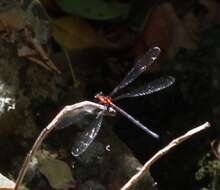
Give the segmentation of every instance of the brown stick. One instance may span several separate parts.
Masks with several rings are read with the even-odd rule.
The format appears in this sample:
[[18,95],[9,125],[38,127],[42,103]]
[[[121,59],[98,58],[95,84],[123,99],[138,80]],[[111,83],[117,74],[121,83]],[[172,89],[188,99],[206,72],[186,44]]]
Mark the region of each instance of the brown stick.
[[14,190],[18,190],[19,187],[22,182],[28,168],[28,165],[35,154],[39,148],[42,142],[54,128],[59,127],[64,122],[65,125],[65,119],[67,119],[73,121],[78,117],[80,113],[85,112],[89,113],[93,113],[98,110],[102,110],[106,109],[106,107],[102,105],[87,101],[85,101],[83,102],[77,103],[73,105],[65,106],[49,124],[49,125],[42,130],[32,147],[30,151],[27,155],[19,172],[16,182]]
[[152,165],[160,158],[164,155],[166,154],[172,149],[183,142],[191,137],[195,134],[210,127],[210,126],[209,122],[204,123],[204,124],[189,131],[183,135],[177,138],[172,141],[166,146],[160,150],[150,159],[145,163],[141,170],[132,177],[120,190],[127,190],[129,189],[137,183],[149,170]]

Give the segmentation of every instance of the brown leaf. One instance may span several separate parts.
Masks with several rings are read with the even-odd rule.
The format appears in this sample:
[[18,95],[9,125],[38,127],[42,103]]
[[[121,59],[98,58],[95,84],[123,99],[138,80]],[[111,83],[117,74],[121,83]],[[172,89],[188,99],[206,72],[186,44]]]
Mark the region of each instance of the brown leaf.
[[68,16],[70,17],[65,17],[55,20],[53,24],[53,36],[57,42],[66,48],[72,49],[77,48],[89,48],[93,47],[106,48],[112,47],[112,45],[94,30],[88,23],[81,19],[77,17],[72,17]]
[[8,28],[12,29],[16,29],[18,30],[22,28],[23,28],[23,27],[25,23],[25,16],[23,10],[19,7],[16,7],[12,8],[6,11],[1,12],[0,15],[0,23],[1,23],[0,27],[0,31],[3,29],[1,28],[3,25]]
[[147,21],[144,28],[143,35],[145,42],[146,45],[151,46],[157,45],[158,46],[162,49],[167,49],[170,43],[170,35],[169,35],[171,32],[170,24],[171,23],[167,22],[167,10],[161,5],[162,6],[158,6],[156,9],[152,10],[152,14],[151,15]]
[[173,55],[179,48],[194,49],[197,47],[199,26],[197,18],[190,14],[188,14],[185,16],[183,21],[178,17],[174,8],[171,3],[163,3],[157,7],[152,11],[151,15],[146,22],[143,32],[139,41],[139,43],[136,44],[138,48],[143,47],[140,43],[144,44],[144,47],[148,47],[157,45],[164,51],[170,53],[168,54]]

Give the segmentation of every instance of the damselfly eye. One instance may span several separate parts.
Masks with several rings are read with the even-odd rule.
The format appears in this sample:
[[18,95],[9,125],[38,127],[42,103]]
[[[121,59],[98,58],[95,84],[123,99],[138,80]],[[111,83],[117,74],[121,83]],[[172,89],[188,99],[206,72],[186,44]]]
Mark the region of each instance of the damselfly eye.
[[95,95],[95,98],[99,97],[97,96],[102,96],[103,94],[103,92],[101,91]]

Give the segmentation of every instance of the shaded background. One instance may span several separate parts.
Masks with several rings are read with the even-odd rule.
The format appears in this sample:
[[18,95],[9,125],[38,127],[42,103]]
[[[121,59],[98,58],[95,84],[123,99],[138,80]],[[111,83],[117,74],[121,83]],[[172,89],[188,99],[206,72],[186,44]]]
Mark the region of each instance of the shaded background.
[[[151,175],[157,184],[156,188],[163,190],[178,189],[219,189],[219,116],[220,106],[219,96],[220,84],[219,65],[220,27],[219,2],[212,0],[198,0],[181,2],[173,1],[95,1],[56,1],[42,0],[41,3],[33,1],[25,1],[20,4],[15,1],[1,3],[0,25],[1,51],[1,69],[2,97],[12,98],[2,101],[1,132],[0,144],[3,154],[0,159],[0,165],[2,172],[6,175],[10,174],[16,176],[23,159],[40,130],[66,105],[85,100],[92,100],[97,92],[102,91],[107,94],[119,83],[133,65],[135,61],[145,53],[149,47],[156,46],[160,47],[162,52],[158,61],[133,84],[128,86],[128,90],[159,77],[169,75],[175,77],[176,81],[174,85],[160,92],[144,97],[121,100],[118,105],[161,136],[159,142],[153,139],[134,126],[120,115],[114,118],[106,118],[103,128],[110,127],[119,139],[127,145],[137,159],[142,163],[146,162],[154,153],[178,136],[206,121],[211,121],[212,129],[198,135],[181,145],[157,162],[151,170]],[[70,154],[71,147],[74,140],[75,128],[71,127],[63,130],[57,130],[48,138],[43,146],[50,154],[55,153],[70,166],[72,162],[77,163]],[[38,171],[26,181],[31,181],[30,189],[49,189],[49,183]],[[38,46],[42,48],[49,59],[47,60],[39,51]],[[100,135],[105,139],[105,128]],[[88,126],[90,120],[81,122]],[[112,186],[105,189],[118,189]],[[37,43],[33,43],[33,39],[37,39]],[[76,189],[83,189],[76,185]],[[17,105],[15,110],[12,105]]]

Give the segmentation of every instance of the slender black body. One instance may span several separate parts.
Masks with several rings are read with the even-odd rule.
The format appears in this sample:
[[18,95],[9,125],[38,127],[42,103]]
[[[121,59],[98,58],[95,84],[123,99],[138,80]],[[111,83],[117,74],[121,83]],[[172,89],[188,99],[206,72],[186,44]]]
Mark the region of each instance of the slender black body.
[[117,111],[120,113],[132,122],[137,126],[143,130],[147,133],[154,137],[155,139],[156,137],[158,140],[159,136],[159,135],[150,130],[144,126],[144,125],[134,118],[129,114],[119,107],[112,103],[111,106],[112,107]]
[[[152,47],[141,59],[139,59],[130,71],[122,81],[112,91],[109,96],[105,96],[102,94],[98,94],[94,97],[102,104],[112,108],[117,111],[128,119],[137,126],[153,137],[158,139],[159,135],[155,133],[142,124],[126,112],[112,102],[119,100],[123,98],[127,98],[143,96],[149,94],[159,91],[173,84],[175,80],[174,78],[170,76],[162,77],[143,85],[143,86],[136,89],[130,92],[114,97],[120,89],[124,88],[131,83],[140,75],[149,68],[150,65],[159,57],[160,53],[160,48],[156,47]],[[94,120],[91,124],[89,129],[77,139],[72,149],[72,155],[77,156],[81,155],[89,146],[93,141],[97,135],[101,127],[102,121],[103,121],[104,111],[100,111]]]

